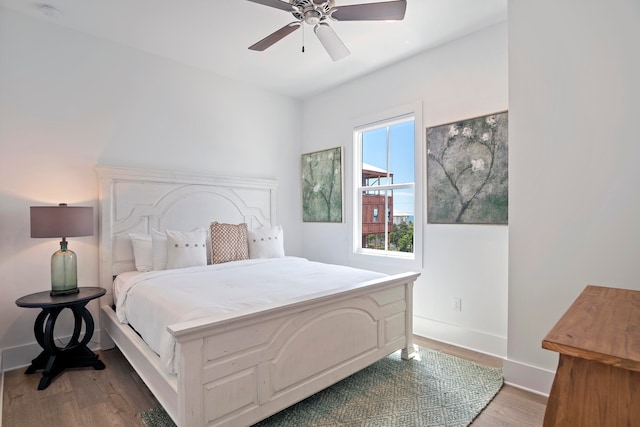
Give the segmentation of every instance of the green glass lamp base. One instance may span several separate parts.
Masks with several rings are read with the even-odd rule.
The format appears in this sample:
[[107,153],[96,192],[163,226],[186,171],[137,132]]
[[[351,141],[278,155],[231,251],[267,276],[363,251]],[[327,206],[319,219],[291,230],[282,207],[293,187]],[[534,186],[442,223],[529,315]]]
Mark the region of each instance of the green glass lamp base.
[[51,296],[57,296],[73,294],[79,292],[77,285],[77,258],[75,253],[67,248],[67,243],[65,238],[60,242],[61,248],[52,255],[51,262]]

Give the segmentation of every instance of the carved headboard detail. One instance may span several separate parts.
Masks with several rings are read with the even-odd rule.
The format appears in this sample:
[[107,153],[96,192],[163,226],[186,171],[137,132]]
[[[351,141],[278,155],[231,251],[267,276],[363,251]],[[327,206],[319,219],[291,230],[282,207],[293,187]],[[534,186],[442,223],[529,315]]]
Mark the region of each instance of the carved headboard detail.
[[188,231],[200,227],[208,229],[211,222],[216,221],[224,223],[247,223],[250,230],[277,225],[276,196],[277,184],[274,180],[226,177],[197,173],[136,169],[98,166],[99,195],[100,284],[111,294],[112,277],[123,272],[135,270],[133,255],[129,233],[150,233],[152,228],[159,230],[169,229]]

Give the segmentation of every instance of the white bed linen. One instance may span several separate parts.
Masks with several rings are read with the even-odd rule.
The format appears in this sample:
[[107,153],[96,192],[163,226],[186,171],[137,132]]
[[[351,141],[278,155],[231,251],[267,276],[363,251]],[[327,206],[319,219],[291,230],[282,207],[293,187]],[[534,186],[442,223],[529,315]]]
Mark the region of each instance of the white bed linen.
[[256,259],[204,266],[158,271],[125,273],[118,276],[114,284],[114,296],[116,300],[116,313],[120,322],[130,324],[159,356],[166,373],[175,374],[175,343],[166,326],[186,321],[207,317],[226,316],[230,313],[239,314],[275,306],[331,290],[339,291],[357,283],[384,277],[385,274],[342,266],[319,263],[296,257],[285,257],[269,259]]

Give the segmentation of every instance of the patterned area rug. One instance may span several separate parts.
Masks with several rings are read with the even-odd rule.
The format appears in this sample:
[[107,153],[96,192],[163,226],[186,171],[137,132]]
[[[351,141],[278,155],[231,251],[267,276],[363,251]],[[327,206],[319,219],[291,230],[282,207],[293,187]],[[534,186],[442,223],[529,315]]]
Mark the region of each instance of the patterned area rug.
[[[255,427],[287,427],[312,426],[316,427],[341,426],[399,426],[468,426],[502,388],[503,378],[501,369],[487,367],[433,350],[417,347],[418,358],[410,361],[402,361],[397,352],[328,388],[258,423]],[[140,415],[147,427],[171,427],[176,426],[161,408],[155,408]]]

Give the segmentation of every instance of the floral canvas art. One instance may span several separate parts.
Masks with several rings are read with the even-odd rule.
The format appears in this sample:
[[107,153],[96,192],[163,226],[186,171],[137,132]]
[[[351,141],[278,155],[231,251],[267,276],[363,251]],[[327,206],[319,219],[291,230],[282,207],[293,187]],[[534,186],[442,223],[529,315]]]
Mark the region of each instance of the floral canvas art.
[[508,112],[502,112],[433,127],[427,129],[427,198],[429,223],[465,224],[508,224]]
[[342,222],[342,152],[341,147],[326,150],[302,155],[302,184],[303,222]]

